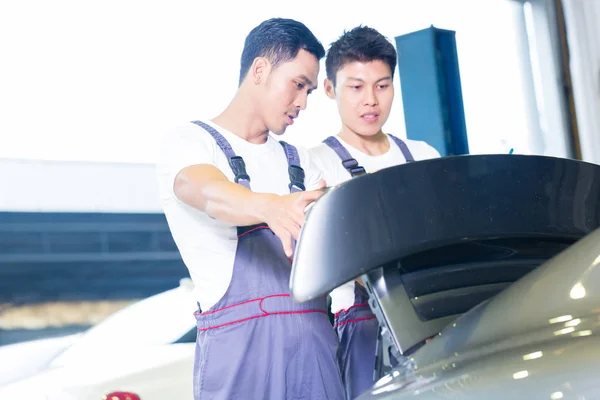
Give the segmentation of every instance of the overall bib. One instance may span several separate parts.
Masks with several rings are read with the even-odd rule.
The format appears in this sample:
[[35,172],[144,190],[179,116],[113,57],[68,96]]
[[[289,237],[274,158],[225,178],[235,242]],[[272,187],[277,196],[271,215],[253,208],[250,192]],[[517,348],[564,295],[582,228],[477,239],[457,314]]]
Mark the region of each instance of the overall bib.
[[[340,342],[338,357],[342,378],[346,391],[347,399],[354,399],[374,386],[374,374],[379,325],[368,304],[369,295],[365,288],[358,283],[354,281],[354,304],[350,307],[335,314],[334,326]],[[329,137],[323,142],[328,146],[339,156],[345,169],[349,172],[352,178],[365,174],[366,172],[335,137]],[[405,142],[394,136],[388,135],[401,150],[407,162],[415,161]]]
[[[231,282],[225,294],[209,311],[195,313],[198,330],[194,371],[194,400],[215,399],[313,399],[344,399],[344,390],[336,357],[338,341],[327,316],[325,297],[300,304],[292,300],[289,290],[291,264],[278,237],[264,223],[252,226],[238,227],[238,240]],[[227,158],[235,176],[235,182],[250,189],[250,178],[247,174],[243,159],[235,154],[227,140],[211,126],[198,121],[194,122],[211,134]],[[286,143],[280,142],[287,157],[290,182],[289,187],[291,193],[305,190],[304,174],[296,148]]]

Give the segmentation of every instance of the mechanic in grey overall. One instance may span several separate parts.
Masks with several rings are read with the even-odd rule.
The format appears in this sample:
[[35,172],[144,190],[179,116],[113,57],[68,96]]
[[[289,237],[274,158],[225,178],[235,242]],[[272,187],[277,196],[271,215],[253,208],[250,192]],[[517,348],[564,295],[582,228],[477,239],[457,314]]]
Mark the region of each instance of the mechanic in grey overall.
[[[341,123],[341,129],[338,135],[329,137],[321,144],[311,150],[312,156],[323,172],[328,185],[334,186],[356,176],[412,161],[440,157],[439,152],[423,141],[404,140],[383,132],[382,128],[390,113],[394,95],[393,78],[397,57],[394,47],[384,36],[374,29],[360,26],[345,33],[333,43],[327,53],[325,89],[327,96],[336,101]],[[335,316],[335,328],[340,340],[339,363],[348,399],[353,399],[373,386],[378,323],[368,304],[368,293],[359,279],[335,289],[331,294],[331,311]]]
[[326,51],[306,26],[291,19],[270,19],[255,27],[247,36],[242,54],[239,88],[228,107],[217,117],[184,124],[166,136],[158,165],[162,204],[173,236],[193,280],[200,309],[196,314],[198,331],[193,382],[195,399],[344,399],[344,390],[336,357],[338,341],[327,315],[327,301],[325,297],[301,304],[294,302],[290,295],[289,284],[294,244],[304,220],[304,209],[323,194],[319,189],[325,186],[321,173],[311,160],[309,152],[279,141],[273,135],[281,135],[306,107],[309,94],[316,88],[320,61]]

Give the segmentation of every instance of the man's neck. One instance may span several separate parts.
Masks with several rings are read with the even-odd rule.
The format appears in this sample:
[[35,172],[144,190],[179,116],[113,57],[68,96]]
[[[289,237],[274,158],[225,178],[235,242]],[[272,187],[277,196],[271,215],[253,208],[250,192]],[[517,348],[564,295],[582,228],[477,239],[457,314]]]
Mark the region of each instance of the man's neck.
[[257,116],[255,105],[250,96],[246,95],[242,91],[238,91],[226,109],[220,114],[211,120],[213,122],[246,141],[255,144],[263,144],[267,141],[269,132],[265,125]]
[[379,156],[388,152],[390,147],[389,141],[386,135],[381,131],[374,135],[370,136],[362,136],[352,132],[342,129],[339,135],[341,139],[357,150],[371,156]]

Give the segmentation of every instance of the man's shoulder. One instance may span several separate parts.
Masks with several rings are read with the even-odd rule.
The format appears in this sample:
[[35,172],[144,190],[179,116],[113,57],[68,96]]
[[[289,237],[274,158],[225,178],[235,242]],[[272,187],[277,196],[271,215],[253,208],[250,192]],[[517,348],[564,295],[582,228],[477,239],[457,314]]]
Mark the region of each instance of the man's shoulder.
[[337,153],[327,144],[323,142],[309,149],[309,151],[313,160],[319,167],[325,173],[330,173],[335,170],[338,175],[340,169],[345,171],[342,165],[341,160]]
[[422,160],[441,157],[439,153],[435,148],[425,141],[420,140],[406,139],[402,139],[406,144],[413,156],[417,160]]
[[165,179],[166,185],[170,186],[177,173],[187,166],[198,164],[211,164],[216,165],[217,161],[217,147],[216,143],[209,133],[202,128],[190,122],[179,122],[165,129],[159,141],[156,159],[156,165],[157,173]]
[[322,142],[310,148],[309,151],[312,157],[316,159],[323,160],[327,160],[331,159],[334,160],[338,160],[337,157],[338,157],[334,150],[329,147],[326,143]]
[[173,124],[165,129],[161,137],[161,142],[162,146],[167,146],[171,145],[184,144],[191,142],[200,143],[207,143],[213,140],[207,130],[191,121],[181,121]]
[[351,177],[342,165],[341,160],[334,150],[329,147],[326,143],[322,142],[309,149],[312,158],[315,163],[321,170],[324,176],[324,178],[328,186],[334,186],[343,182]]

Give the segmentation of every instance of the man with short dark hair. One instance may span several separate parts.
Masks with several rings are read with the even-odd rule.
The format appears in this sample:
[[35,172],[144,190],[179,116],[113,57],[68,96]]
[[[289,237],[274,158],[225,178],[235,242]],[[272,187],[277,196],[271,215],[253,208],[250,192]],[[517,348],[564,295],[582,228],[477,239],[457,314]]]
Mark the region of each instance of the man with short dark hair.
[[[329,186],[334,186],[359,175],[411,161],[439,157],[439,153],[425,142],[401,139],[383,132],[382,128],[389,116],[394,96],[393,77],[396,65],[396,49],[381,33],[372,28],[360,26],[344,33],[327,51],[325,89],[327,96],[336,101],[342,125],[338,135],[329,137],[321,144],[311,150],[311,154],[323,172]],[[353,399],[373,386],[378,323],[368,304],[368,295],[359,278],[336,289],[331,294],[331,311],[335,316],[335,327],[340,341],[339,362],[348,399]]]
[[344,391],[336,359],[337,339],[328,319],[326,297],[298,305],[289,295],[289,282],[294,242],[303,223],[305,207],[320,197],[324,183],[320,172],[312,162],[308,152],[277,140],[269,132],[280,136],[306,106],[308,95],[316,88],[320,60],[325,53],[321,44],[306,26],[294,20],[275,18],[262,23],[252,30],[246,39],[242,56],[238,91],[226,109],[215,118],[186,124],[168,135],[162,147],[158,169],[163,207],[173,236],[196,287],[199,310],[196,314],[198,331],[194,372],[194,399],[344,399]]

